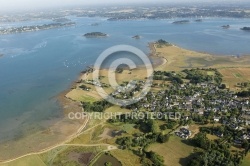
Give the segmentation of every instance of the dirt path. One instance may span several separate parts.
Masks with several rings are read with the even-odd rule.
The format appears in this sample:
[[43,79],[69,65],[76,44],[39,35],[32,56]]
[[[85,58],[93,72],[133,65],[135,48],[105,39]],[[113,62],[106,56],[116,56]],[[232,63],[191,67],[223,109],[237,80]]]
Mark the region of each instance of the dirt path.
[[113,145],[102,143],[98,144],[63,144],[52,147],[49,149],[44,150],[39,152],[30,153],[19,157],[17,158],[2,162],[1,163],[3,164],[11,162],[22,158],[25,157],[32,155],[38,155],[46,152],[55,148],[62,146],[69,146],[82,147],[86,147],[101,146],[107,146],[107,150],[103,150],[106,151],[108,151],[117,149],[117,147]]

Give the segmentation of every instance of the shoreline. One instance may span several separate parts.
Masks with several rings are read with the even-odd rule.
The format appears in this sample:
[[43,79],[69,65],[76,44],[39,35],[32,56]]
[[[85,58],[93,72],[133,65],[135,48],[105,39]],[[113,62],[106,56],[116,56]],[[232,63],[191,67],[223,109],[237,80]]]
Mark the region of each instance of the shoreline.
[[160,59],[160,64],[156,65],[155,67],[163,66],[164,65],[168,62],[167,58],[166,58],[163,56],[157,55],[156,49],[155,46],[156,43],[154,42],[150,42],[148,48],[149,46],[150,52],[149,57],[154,57],[152,58],[156,57]]
[[[0,144],[0,148],[4,151],[0,152],[0,164],[10,162],[23,157],[35,154],[46,152],[55,148],[61,146],[75,138],[81,133],[88,124],[89,119],[87,118],[82,119],[78,120],[74,119],[75,120],[71,120],[67,117],[69,112],[80,112],[82,109],[81,104],[66,97],[66,94],[70,92],[70,90],[77,84],[75,80],[68,88],[52,98],[58,103],[60,108],[62,112],[62,117],[59,119],[54,119],[53,123],[47,128],[41,130],[37,130],[36,132],[29,134],[25,135],[17,140],[11,140],[4,142]],[[21,150],[20,151],[20,147],[26,144],[30,147],[26,147]],[[19,149],[15,154],[12,151],[12,149]],[[38,146],[29,146],[33,144]]]

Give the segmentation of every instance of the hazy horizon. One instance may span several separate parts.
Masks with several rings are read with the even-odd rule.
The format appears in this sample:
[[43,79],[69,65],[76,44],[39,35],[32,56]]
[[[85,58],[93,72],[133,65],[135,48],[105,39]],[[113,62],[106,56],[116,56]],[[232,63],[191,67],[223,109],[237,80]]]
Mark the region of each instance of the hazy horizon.
[[123,5],[136,3],[137,4],[142,3],[144,4],[149,3],[155,3],[153,4],[162,3],[174,3],[172,4],[181,3],[185,4],[196,3],[200,3],[198,4],[205,3],[217,3],[215,4],[224,3],[233,3],[238,4],[242,2],[249,2],[249,0],[223,0],[218,2],[217,0],[165,0],[156,0],[152,2],[152,0],[137,0],[136,2],[133,0],[108,0],[104,2],[100,2],[99,0],[94,0],[86,2],[77,0],[42,0],[44,1],[38,0],[7,0],[9,1],[4,0],[0,0],[0,11],[9,11],[28,10],[32,10],[46,8],[54,8],[59,7],[57,8],[64,7],[72,7],[77,6],[82,7],[87,6],[102,5],[121,4],[125,4]]

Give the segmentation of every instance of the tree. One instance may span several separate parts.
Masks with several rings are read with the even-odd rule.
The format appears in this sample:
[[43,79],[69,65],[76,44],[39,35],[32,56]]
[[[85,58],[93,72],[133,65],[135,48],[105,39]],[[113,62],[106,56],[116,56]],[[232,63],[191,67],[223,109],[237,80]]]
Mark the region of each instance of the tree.
[[159,155],[152,151],[150,152],[149,153],[149,159],[153,162],[154,166],[164,166],[164,161],[163,157]]
[[226,89],[226,84],[221,84],[220,88],[222,89]]
[[120,137],[122,138],[118,138],[116,141],[116,143],[124,147],[125,148],[129,148],[131,146],[132,142],[132,138],[130,137]]
[[250,97],[250,90],[246,91],[239,92],[238,91],[237,96],[244,97]]
[[248,82],[244,82],[243,85],[245,87],[249,86],[248,85]]
[[153,133],[157,133],[158,129],[158,125],[157,124],[154,120],[150,119],[147,121],[147,125],[149,126],[149,131]]
[[224,133],[225,129],[225,127],[224,126],[220,126],[216,129],[218,129],[218,132],[223,133]]
[[170,135],[165,134],[165,135],[161,133],[158,138],[158,140],[160,143],[164,143],[169,141]]
[[105,162],[105,164],[103,165],[108,166],[112,166],[112,163],[110,162]]
[[246,150],[248,150],[250,146],[249,145],[248,141],[246,140],[244,140],[242,144],[242,147]]
[[208,149],[210,148],[211,144],[209,140],[206,136],[206,133],[200,132],[201,133],[196,134],[192,140],[197,146],[207,150]]

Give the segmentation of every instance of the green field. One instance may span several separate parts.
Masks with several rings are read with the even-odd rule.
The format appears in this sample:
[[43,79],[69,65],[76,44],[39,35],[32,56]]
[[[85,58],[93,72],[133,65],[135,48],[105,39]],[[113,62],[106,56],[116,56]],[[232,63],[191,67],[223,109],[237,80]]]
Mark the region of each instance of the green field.
[[121,165],[128,166],[137,166],[141,165],[140,162],[140,158],[138,156],[134,155],[132,151],[126,150],[122,150],[119,149],[109,152],[123,164]]
[[96,99],[94,97],[90,96],[80,96],[82,97],[78,100],[80,101],[87,102],[91,102],[92,103],[96,101]]
[[248,153],[248,155],[244,158],[242,163],[241,166],[249,166],[250,164],[250,153]]
[[220,138],[214,135],[208,134],[207,133],[207,138],[210,140],[215,140]]
[[132,134],[135,129],[134,126],[136,125],[132,124],[124,124],[120,126],[120,128],[130,134]]
[[27,156],[13,161],[9,163],[4,164],[0,164],[0,166],[34,166],[32,165],[37,166],[46,166],[46,165],[39,156],[40,155],[30,155],[32,156]]
[[215,72],[213,71],[207,71],[207,75],[214,76],[215,74]]
[[182,141],[179,137],[173,136],[171,136],[168,142],[163,144],[157,143],[152,144],[148,149],[148,151],[153,151],[160,155],[164,157],[165,165],[169,166],[173,166],[186,165],[188,162],[190,154],[192,154],[194,147],[186,144],[182,142]]

